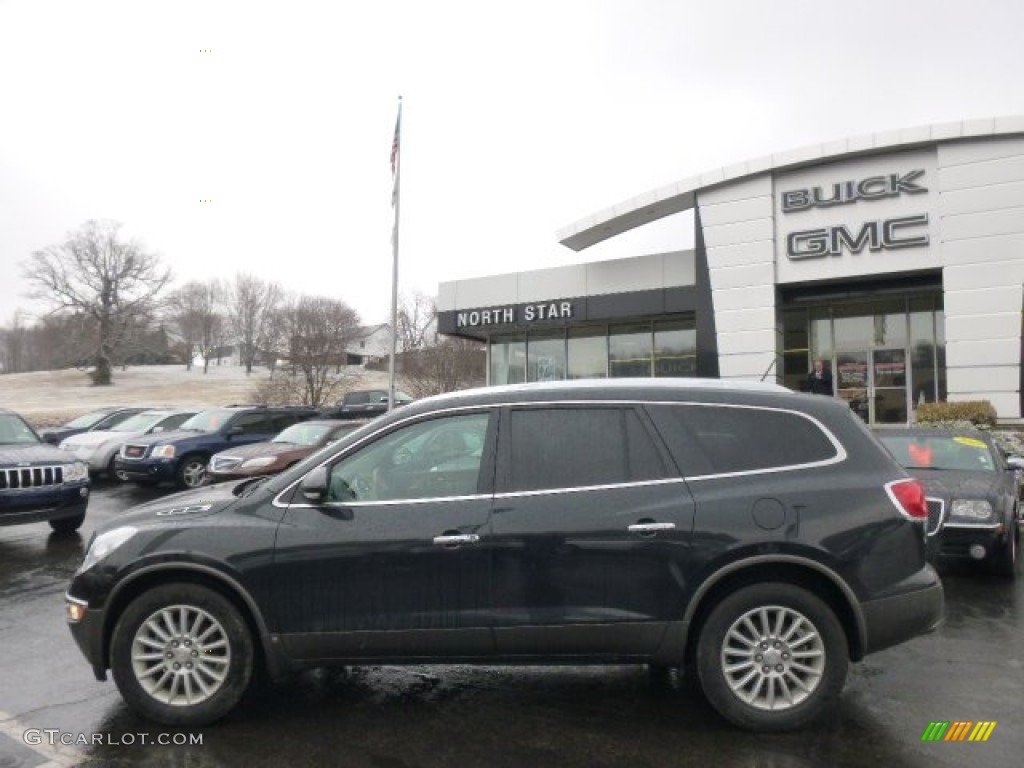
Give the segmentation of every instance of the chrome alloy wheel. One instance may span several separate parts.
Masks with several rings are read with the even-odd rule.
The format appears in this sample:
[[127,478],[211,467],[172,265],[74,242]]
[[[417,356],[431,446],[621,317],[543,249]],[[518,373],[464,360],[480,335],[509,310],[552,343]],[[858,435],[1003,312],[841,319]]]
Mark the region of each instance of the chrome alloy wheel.
[[190,706],[202,703],[217,693],[226,680],[231,661],[231,646],[224,627],[210,614],[196,607],[187,605],[173,605],[155,612],[141,624],[132,641],[131,658],[133,672],[141,688],[153,699],[171,706]]
[[807,617],[791,608],[776,605],[759,607],[744,614],[731,625],[723,642],[720,656],[722,673],[734,695],[747,704],[759,710],[776,711],[788,709],[798,705],[812,694],[822,681],[826,660],[825,645],[819,631]]

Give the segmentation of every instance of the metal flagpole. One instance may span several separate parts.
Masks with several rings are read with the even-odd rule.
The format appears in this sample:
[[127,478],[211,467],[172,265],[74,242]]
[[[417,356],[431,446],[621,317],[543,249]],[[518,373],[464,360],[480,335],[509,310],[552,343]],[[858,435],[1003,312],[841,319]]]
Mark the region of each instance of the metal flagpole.
[[400,137],[402,106],[402,97],[399,96],[398,114],[391,152],[391,162],[394,181],[392,203],[394,210],[394,220],[392,236],[393,256],[391,310],[391,345],[389,365],[388,412],[394,408],[395,398],[395,360],[397,352],[397,340],[398,336],[397,319],[398,308],[399,250],[400,192]]

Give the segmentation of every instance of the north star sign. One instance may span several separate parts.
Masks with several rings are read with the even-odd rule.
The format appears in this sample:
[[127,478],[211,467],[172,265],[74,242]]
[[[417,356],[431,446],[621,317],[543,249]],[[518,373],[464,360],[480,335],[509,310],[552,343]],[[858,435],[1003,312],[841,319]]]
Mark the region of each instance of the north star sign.
[[456,328],[484,326],[503,324],[512,324],[518,322],[519,310],[523,322],[530,323],[547,320],[568,319],[573,318],[573,306],[571,301],[556,301],[531,304],[520,306],[502,306],[490,308],[458,311],[456,315]]
[[[844,250],[854,254],[859,253],[866,247],[871,251],[904,248],[929,245],[929,236],[914,229],[928,224],[928,214],[920,214],[889,219],[864,222],[856,232],[843,225],[830,226],[792,232],[787,235],[786,244],[787,257],[796,260],[841,255]],[[781,208],[784,213],[888,198],[926,193],[927,189],[917,182],[925,173],[921,169],[902,174],[896,173],[834,183],[827,190],[819,186],[806,189],[790,190],[782,193]]]

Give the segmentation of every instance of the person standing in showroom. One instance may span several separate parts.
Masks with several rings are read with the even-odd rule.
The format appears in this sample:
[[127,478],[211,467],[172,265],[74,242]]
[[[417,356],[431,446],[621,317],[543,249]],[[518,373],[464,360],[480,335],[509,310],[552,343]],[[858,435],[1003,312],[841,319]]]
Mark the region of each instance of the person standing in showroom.
[[818,357],[814,362],[812,371],[808,374],[805,391],[809,393],[834,396],[833,378],[831,373],[824,365],[824,361]]

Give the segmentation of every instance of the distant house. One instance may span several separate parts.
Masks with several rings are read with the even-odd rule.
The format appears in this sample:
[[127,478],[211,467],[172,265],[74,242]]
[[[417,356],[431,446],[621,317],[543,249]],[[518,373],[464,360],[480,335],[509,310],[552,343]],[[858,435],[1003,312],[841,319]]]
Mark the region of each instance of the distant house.
[[378,325],[360,326],[356,338],[349,346],[346,353],[347,358],[346,365],[364,366],[369,363],[379,362],[389,356],[391,348],[391,324],[383,323]]

